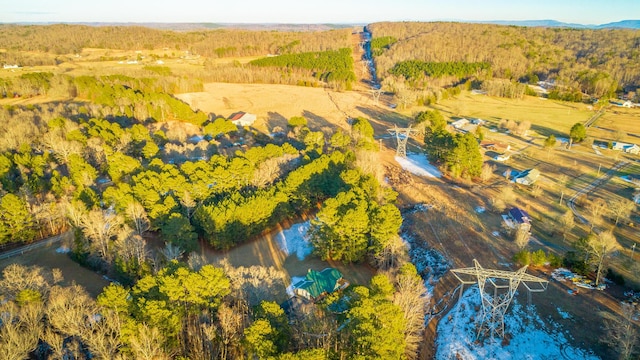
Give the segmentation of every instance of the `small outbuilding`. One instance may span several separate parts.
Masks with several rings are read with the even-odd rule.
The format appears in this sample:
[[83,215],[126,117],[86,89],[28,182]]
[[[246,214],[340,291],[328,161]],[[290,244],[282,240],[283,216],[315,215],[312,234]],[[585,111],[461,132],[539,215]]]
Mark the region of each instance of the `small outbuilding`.
[[239,112],[232,114],[229,118],[229,119],[234,125],[239,126],[251,126],[256,121],[257,117],[255,114],[252,114],[244,112]]
[[536,182],[539,178],[540,174],[539,170],[538,170],[534,168],[530,169],[527,169],[519,173],[515,176],[513,178],[513,182],[520,184],[529,186]]

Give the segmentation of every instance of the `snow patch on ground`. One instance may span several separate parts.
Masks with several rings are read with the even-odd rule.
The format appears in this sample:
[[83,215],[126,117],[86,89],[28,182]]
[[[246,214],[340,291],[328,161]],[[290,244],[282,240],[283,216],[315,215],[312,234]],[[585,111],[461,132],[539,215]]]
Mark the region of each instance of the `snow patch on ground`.
[[475,209],[476,213],[480,213],[480,214],[485,212],[486,210],[485,208],[481,206],[477,206]]
[[303,260],[312,253],[313,248],[307,236],[307,233],[310,227],[310,221],[299,223],[292,225],[289,229],[283,230],[276,235],[276,239],[280,248],[287,256],[295,254],[299,260]]
[[431,165],[424,154],[408,153],[407,158],[403,158],[398,156],[395,157],[395,160],[400,164],[403,169],[408,171],[416,175],[421,176],[435,178],[439,178],[443,175],[441,173],[435,166]]
[[564,311],[559,307],[556,308],[556,309],[558,313],[561,317],[561,318],[566,319],[570,319],[572,316],[568,312]]
[[477,287],[473,286],[467,289],[462,298],[440,321],[437,328],[436,351],[436,359],[515,359],[582,359],[589,360],[599,358],[579,348],[572,347],[565,336],[559,330],[559,325],[553,323],[549,325],[544,323],[533,309],[526,309],[514,299],[505,317],[505,333],[509,335],[510,340],[494,340],[488,339],[481,343],[476,342],[476,334],[477,330],[475,322],[481,315],[475,310],[481,308],[481,301]]
[[409,254],[411,261],[415,266],[417,271],[425,282],[425,286],[429,296],[432,296],[434,287],[443,275],[448,271],[451,266],[449,262],[441,253],[434,249],[429,247],[423,242],[418,242],[409,234],[403,233],[402,238],[407,245]]
[[57,254],[58,253],[65,254],[70,252],[71,250],[68,246],[64,246],[64,245],[59,247],[55,250]]

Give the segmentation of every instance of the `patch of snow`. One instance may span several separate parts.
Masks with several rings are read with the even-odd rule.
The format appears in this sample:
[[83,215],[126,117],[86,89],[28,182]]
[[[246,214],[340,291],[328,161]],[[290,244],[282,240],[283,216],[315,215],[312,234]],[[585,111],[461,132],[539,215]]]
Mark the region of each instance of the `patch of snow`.
[[486,210],[485,208],[481,206],[477,206],[475,209],[476,213],[480,213],[480,214],[485,212]]
[[310,227],[310,221],[304,222],[292,225],[289,229],[283,230],[276,235],[277,242],[281,249],[287,256],[295,254],[299,260],[303,260],[312,253],[313,248],[307,236],[307,232]]
[[556,140],[563,144],[570,142],[568,138],[561,137],[557,137]]
[[403,211],[404,214],[412,214],[418,212],[425,212],[431,208],[433,208],[433,205],[426,204],[422,203],[417,203],[409,207],[404,210]]
[[568,312],[564,311],[559,307],[556,308],[556,309],[558,313],[561,317],[563,319],[570,319],[572,316]]
[[295,284],[305,279],[305,277],[295,277],[295,276],[291,278],[291,283],[290,285],[286,287],[286,291],[287,295],[291,297],[294,296],[294,284]]
[[72,250],[67,246],[64,245],[59,247],[55,250],[57,254],[58,253],[65,254],[70,252]]
[[497,237],[501,235],[500,234],[498,231],[494,231],[493,230],[492,235]]
[[500,339],[477,341],[476,336],[477,329],[475,321],[482,316],[475,310],[481,308],[481,301],[477,286],[472,286],[464,293],[462,298],[453,308],[448,315],[443,317],[438,324],[436,344],[436,359],[513,359],[516,354],[518,359],[577,359],[594,360],[599,358],[582,349],[571,346],[561,330],[559,325],[555,323],[545,324],[535,311],[535,307],[527,310],[514,299],[510,308],[505,316],[505,333],[509,335],[510,339],[504,342]]
[[434,166],[430,164],[424,154],[419,154],[411,153],[407,154],[407,158],[403,158],[398,156],[395,157],[395,160],[400,164],[402,168],[416,175],[421,176],[435,178],[440,178],[442,175],[440,171]]
[[429,296],[432,296],[434,287],[443,275],[448,271],[451,266],[449,262],[441,253],[434,249],[427,246],[425,242],[417,241],[409,234],[403,232],[402,238],[407,245],[408,250],[411,261],[415,266],[417,271],[425,282],[425,286]]

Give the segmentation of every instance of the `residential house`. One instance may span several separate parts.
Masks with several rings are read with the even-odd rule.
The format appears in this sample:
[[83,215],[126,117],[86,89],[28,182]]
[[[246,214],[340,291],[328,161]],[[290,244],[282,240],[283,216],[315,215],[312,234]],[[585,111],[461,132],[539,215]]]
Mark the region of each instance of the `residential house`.
[[506,151],[510,150],[510,145],[502,142],[497,141],[483,140],[480,144],[481,147],[487,150],[491,150],[502,153]]
[[234,125],[239,126],[250,126],[256,121],[257,117],[255,114],[252,114],[244,112],[239,112],[232,114],[229,118],[229,119]]
[[622,151],[626,153],[633,154],[639,154],[640,152],[640,146],[634,144],[619,142],[613,142],[612,144],[612,148],[613,150]]
[[527,229],[531,229],[531,219],[528,213],[520,208],[514,207],[509,210],[508,215],[510,219],[514,224],[516,228],[526,227]]
[[514,176],[512,181],[516,183],[529,186],[536,182],[540,175],[540,173],[537,169],[533,168],[531,169],[527,169],[521,172]]
[[314,301],[326,295],[338,290],[346,288],[349,284],[343,277],[339,270],[332,268],[326,268],[321,271],[317,271],[309,269],[304,279],[294,284],[293,285],[295,295],[306,299]]
[[470,123],[468,119],[462,118],[451,123],[451,127],[452,125],[454,128],[459,130],[463,128],[469,124]]

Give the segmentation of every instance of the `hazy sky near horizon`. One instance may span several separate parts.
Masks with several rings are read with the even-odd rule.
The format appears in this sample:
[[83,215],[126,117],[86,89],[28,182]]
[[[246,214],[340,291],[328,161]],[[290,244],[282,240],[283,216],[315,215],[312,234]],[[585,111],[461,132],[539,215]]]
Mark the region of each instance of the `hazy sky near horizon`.
[[0,23],[30,22],[193,22],[228,23],[365,23],[384,21],[423,21],[446,20],[465,21],[500,20],[534,20],[551,19],[570,23],[599,24],[629,19],[640,19],[640,0],[426,0],[324,0],[318,1],[300,0],[131,0],[0,0]]

